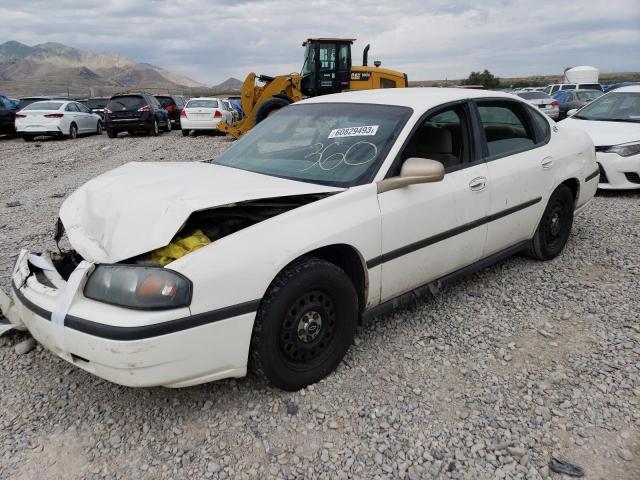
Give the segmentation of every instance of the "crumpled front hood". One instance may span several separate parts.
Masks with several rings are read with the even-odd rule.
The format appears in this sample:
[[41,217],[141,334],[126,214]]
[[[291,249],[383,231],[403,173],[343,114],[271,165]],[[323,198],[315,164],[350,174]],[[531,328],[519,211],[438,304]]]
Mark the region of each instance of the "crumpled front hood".
[[640,123],[622,122],[592,121],[568,118],[558,123],[559,126],[582,130],[587,133],[591,138],[595,146],[611,146],[634,141],[640,140]]
[[168,163],[132,162],[90,180],[65,200],[60,211],[60,217],[72,246],[84,259],[96,263],[115,263],[159,248],[168,244],[193,212],[243,201],[287,196],[340,191],[344,189],[283,179],[212,164],[195,162],[191,163],[177,162]]

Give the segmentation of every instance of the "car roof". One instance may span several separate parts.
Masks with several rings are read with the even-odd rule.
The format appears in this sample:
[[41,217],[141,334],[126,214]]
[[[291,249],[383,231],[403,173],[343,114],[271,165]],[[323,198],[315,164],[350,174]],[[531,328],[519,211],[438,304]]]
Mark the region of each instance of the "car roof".
[[404,106],[422,110],[450,102],[468,99],[497,98],[522,100],[515,95],[498,91],[493,91],[457,88],[418,87],[420,88],[392,88],[371,90],[353,91],[310,98],[297,103],[367,103]]
[[626,86],[620,87],[612,91],[615,92],[640,92],[640,85],[630,85]]
[[190,98],[189,101],[194,100],[220,100],[219,98],[215,97],[193,97],[195,98]]

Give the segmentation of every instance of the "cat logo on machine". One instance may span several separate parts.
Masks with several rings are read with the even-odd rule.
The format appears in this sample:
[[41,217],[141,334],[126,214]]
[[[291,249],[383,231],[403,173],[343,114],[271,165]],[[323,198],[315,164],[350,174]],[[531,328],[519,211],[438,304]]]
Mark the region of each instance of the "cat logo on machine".
[[371,76],[371,72],[352,72],[351,75],[351,80],[354,81],[367,81],[369,80]]

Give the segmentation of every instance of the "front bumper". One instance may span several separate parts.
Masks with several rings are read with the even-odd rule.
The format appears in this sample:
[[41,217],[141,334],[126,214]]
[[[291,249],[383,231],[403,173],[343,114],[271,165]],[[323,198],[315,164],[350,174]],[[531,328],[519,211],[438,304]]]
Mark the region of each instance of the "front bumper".
[[99,377],[121,385],[140,387],[154,386],[183,387],[230,377],[240,377],[246,374],[249,343],[255,315],[255,305],[248,305],[243,309],[236,309],[231,317],[222,315],[217,311],[192,315],[188,308],[153,312],[132,310],[105,304],[85,298],[81,293],[86,277],[81,282],[62,325],[54,323],[51,312],[59,310],[69,284],[54,270],[42,270],[32,264],[26,251],[20,255],[13,274],[11,298],[0,303],[3,312],[15,327],[28,330],[39,343],[63,359]]
[[620,156],[615,153],[596,152],[596,160],[601,168],[601,174],[598,188],[603,189],[640,189],[640,154],[627,157]]

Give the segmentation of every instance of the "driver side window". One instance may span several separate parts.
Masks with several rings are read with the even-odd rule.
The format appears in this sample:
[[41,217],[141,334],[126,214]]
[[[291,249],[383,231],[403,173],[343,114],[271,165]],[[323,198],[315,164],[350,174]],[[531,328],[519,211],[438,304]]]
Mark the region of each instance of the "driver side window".
[[402,157],[403,162],[407,159],[413,157],[427,158],[441,162],[447,171],[455,169],[464,163],[469,161],[470,157],[468,119],[467,109],[463,103],[437,112],[426,118],[413,134],[404,150]]

